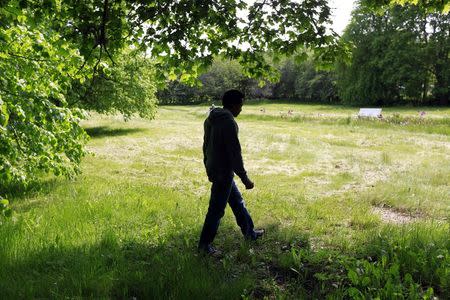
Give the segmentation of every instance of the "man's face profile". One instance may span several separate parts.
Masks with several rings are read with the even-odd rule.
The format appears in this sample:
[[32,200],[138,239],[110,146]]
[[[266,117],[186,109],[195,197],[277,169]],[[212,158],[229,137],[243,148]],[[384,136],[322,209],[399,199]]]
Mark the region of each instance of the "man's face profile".
[[235,104],[231,105],[230,110],[230,111],[234,117],[237,117],[240,113],[242,110],[243,103],[238,103],[240,104]]

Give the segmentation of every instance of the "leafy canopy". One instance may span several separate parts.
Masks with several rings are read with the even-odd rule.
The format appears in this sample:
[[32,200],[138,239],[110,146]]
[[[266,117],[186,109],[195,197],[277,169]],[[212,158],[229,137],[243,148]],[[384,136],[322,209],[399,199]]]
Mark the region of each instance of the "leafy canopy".
[[329,22],[330,10],[326,0],[293,1],[289,0],[260,0],[250,4],[243,0],[180,0],[176,1],[148,0],[94,0],[61,2],[54,0],[27,0],[27,5],[37,16],[58,12],[58,16],[52,23],[62,34],[77,42],[81,53],[86,60],[94,63],[100,59],[107,57],[113,60],[115,55],[127,44],[151,52],[153,58],[157,60],[157,75],[159,79],[180,77],[184,81],[194,80],[212,61],[215,56],[222,55],[228,58],[238,58],[248,74],[257,77],[265,77],[273,75],[273,71],[265,61],[263,53],[292,54],[299,47],[307,47],[324,50],[335,42],[333,35],[327,33],[326,26]]

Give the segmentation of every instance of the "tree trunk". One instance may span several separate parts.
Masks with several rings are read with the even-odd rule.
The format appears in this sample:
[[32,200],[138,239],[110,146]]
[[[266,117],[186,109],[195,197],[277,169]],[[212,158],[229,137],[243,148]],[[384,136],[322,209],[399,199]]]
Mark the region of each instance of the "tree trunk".
[[449,94],[447,93],[445,94],[441,94],[439,97],[439,103],[441,106],[445,106],[449,105]]
[[445,77],[436,70],[436,82],[435,86],[436,92],[436,100],[438,100],[439,104],[442,105],[448,105],[449,103],[449,86],[448,82]]

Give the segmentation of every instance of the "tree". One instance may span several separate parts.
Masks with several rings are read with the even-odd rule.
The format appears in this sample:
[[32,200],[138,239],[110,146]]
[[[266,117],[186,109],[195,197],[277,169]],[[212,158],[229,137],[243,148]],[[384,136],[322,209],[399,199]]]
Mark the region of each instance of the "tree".
[[362,0],[361,3],[365,6],[370,8],[373,10],[384,9],[398,5],[415,5],[419,7],[428,11],[439,11],[445,13],[450,12],[450,2],[447,0]]
[[154,78],[154,68],[149,58],[147,58],[141,53],[134,51],[124,51],[123,55],[118,56],[114,65],[107,67],[102,67],[91,79],[86,81],[82,84],[78,81],[73,82],[68,101],[70,107],[77,107],[105,114],[114,114],[119,113],[123,115],[125,119],[129,119],[134,114],[138,115],[143,118],[151,119],[155,116],[157,99],[155,95],[156,91],[156,84]]
[[[300,2],[288,0],[259,0],[250,5],[243,0],[182,0],[178,1],[148,0],[91,0],[67,2],[58,6],[59,0],[34,0],[27,3],[37,15],[52,13],[57,9],[60,15],[51,24],[65,36],[79,44],[81,54],[89,61],[95,63],[104,58],[114,59],[115,54],[121,50],[124,44],[130,44],[150,50],[153,58],[157,60],[157,77],[173,79],[177,76],[184,82],[194,81],[196,76],[211,64],[214,57],[221,55],[227,58],[236,59],[243,65],[245,72],[255,77],[269,77],[275,74],[267,63],[263,54],[269,51],[276,53],[292,53],[300,46],[322,49],[334,43],[333,36],[326,33],[326,25],[329,21],[330,11],[326,0],[309,0]],[[247,10],[248,14],[241,18],[239,14]]]
[[273,90],[273,94],[274,98],[294,99],[296,95],[295,94],[295,87],[297,78],[299,75],[298,69],[295,62],[293,58],[287,58],[282,60],[279,66],[280,74],[280,80],[274,86]]
[[246,79],[243,74],[241,66],[235,61],[229,61],[217,58],[206,73],[201,75],[200,78],[202,85],[199,91],[199,95],[205,100],[217,100],[221,99],[223,92],[230,89],[235,88],[245,91],[245,85],[242,84]]
[[281,76],[280,81],[275,84],[273,90],[273,97],[275,98],[290,99],[298,101],[313,102],[323,102],[328,103],[337,101],[335,83],[334,85],[333,71],[324,70],[320,70],[317,66],[312,55],[307,55],[307,60],[305,61],[296,62],[295,57],[290,57],[283,60],[279,66]]
[[428,19],[429,23],[427,25],[431,26],[431,31],[428,35],[428,42],[426,45],[426,52],[427,56],[430,60],[431,70],[435,78],[433,93],[441,105],[448,105],[450,97],[450,12],[446,15],[435,13],[430,15]]
[[[399,6],[393,7],[380,14],[361,6],[354,11],[352,19],[343,37],[348,43],[354,45],[351,64],[340,63],[337,68],[339,93],[340,97],[345,103],[363,105],[361,104],[382,105],[403,102],[426,103],[430,97],[429,92],[430,87],[444,105],[443,99],[448,99],[449,85],[447,71],[450,67],[448,58],[450,39],[448,34],[449,30],[450,18],[448,14],[430,13],[417,6]],[[435,27],[433,31],[428,30]]]
[[302,101],[313,102],[330,103],[337,102],[336,87],[335,88],[334,71],[317,70],[314,64],[310,59],[298,65],[298,75],[295,82],[295,97]]

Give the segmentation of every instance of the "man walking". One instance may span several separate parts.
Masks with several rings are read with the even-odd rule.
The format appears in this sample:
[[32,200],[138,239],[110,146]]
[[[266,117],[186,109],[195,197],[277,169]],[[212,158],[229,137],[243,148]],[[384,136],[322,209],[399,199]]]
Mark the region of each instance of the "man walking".
[[264,230],[254,230],[254,225],[251,217],[245,206],[243,199],[233,179],[235,173],[239,177],[247,189],[252,189],[254,185],[247,175],[243,163],[240,144],[238,137],[238,126],[234,119],[240,114],[243,104],[244,94],[237,90],[228,90],[223,96],[222,100],[223,108],[213,108],[204,123],[204,141],[203,145],[204,163],[209,180],[212,184],[209,206],[201,234],[198,247],[199,251],[212,255],[218,255],[221,253],[211,245],[216,235],[220,221],[224,214],[227,203],[229,204],[235,216],[237,223],[240,227],[243,234],[246,239],[254,240],[263,235]]

